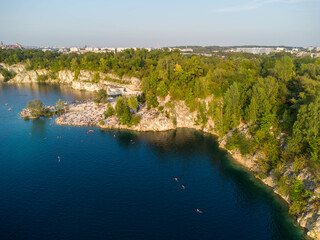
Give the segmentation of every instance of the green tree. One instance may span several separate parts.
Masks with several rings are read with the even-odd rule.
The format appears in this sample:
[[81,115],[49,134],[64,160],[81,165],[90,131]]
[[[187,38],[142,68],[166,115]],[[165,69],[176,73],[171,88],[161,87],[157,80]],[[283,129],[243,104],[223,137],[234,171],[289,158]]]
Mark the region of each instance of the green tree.
[[146,100],[148,108],[155,107],[157,107],[159,104],[158,100],[157,102],[157,97],[155,93],[153,91],[149,91],[146,95]]
[[44,108],[43,104],[40,100],[36,99],[35,98],[32,102],[28,101],[27,104],[27,108],[29,109],[32,116],[37,118],[43,115],[44,113]]
[[95,73],[93,77],[93,81],[91,82],[95,83],[99,83],[100,81],[100,73],[96,72],[98,73]]
[[292,140],[293,150],[298,154],[306,152],[310,152],[313,160],[319,161],[320,145],[320,139],[319,141],[320,133],[320,99],[315,100],[317,101],[311,103],[308,105],[303,105],[299,110],[298,114],[297,119],[293,126],[293,136]]
[[61,99],[59,99],[56,104],[56,109],[58,114],[59,113],[60,114],[64,112],[65,108],[64,103]]
[[294,75],[295,66],[294,65],[292,60],[289,56],[285,56],[278,60],[277,60],[274,68],[274,72],[278,79],[283,81],[286,82],[290,80],[291,80]]
[[157,95],[161,97],[163,97],[167,96],[168,92],[168,88],[165,82],[163,81],[161,81],[158,86]]
[[224,99],[224,126],[226,130],[229,130],[239,125],[241,118],[241,102],[239,88],[237,83],[234,83],[228,90],[225,94]]
[[108,99],[108,95],[106,91],[107,90],[101,89],[99,90],[94,92],[94,96],[95,96],[93,101],[96,103],[106,103]]
[[128,100],[128,104],[131,109],[135,112],[139,106],[139,104],[136,98],[137,97],[131,96]]
[[117,116],[122,124],[129,125],[131,124],[131,116],[130,109],[128,105],[128,102],[126,98],[118,97],[118,98],[116,102],[115,111]]
[[107,109],[104,113],[105,118],[107,118],[114,115],[115,114],[115,110],[114,109],[110,103],[108,103],[107,108]]

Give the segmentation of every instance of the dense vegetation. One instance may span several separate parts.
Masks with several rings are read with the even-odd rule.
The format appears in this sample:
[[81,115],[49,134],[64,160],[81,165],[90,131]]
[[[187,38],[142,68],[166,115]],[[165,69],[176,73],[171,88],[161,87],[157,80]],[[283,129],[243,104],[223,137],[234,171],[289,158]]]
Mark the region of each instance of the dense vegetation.
[[104,116],[107,118],[112,116],[115,115],[119,118],[120,123],[126,125],[130,126],[133,125],[137,125],[140,121],[140,116],[134,114],[138,108],[139,104],[136,98],[136,97],[131,96],[133,97],[128,98],[124,97],[118,97],[116,103],[115,108],[112,107],[110,103],[107,105],[107,109],[104,113]]
[[12,70],[10,71],[4,68],[3,69],[0,65],[0,72],[4,78],[4,82],[6,82],[15,77],[16,75],[16,73]]
[[[61,114],[65,112],[68,108],[65,104],[61,99],[58,100],[55,106],[54,110],[52,110],[48,107],[45,107],[42,102],[38,99],[33,99],[35,100],[29,101],[27,103],[27,109],[31,110],[30,111],[31,117],[36,118],[38,118],[44,116],[50,116],[56,114]],[[24,119],[28,120],[29,118],[28,114],[27,116],[24,116]]]
[[[297,172],[306,167],[318,173],[320,162],[320,59],[313,59],[309,57],[297,58],[284,53],[279,53],[271,55],[232,54],[226,57],[217,57],[183,56],[178,51],[156,50],[149,52],[142,49],[136,51],[132,49],[116,54],[111,53],[65,54],[32,50],[0,50],[0,62],[11,64],[22,62],[26,63],[27,69],[47,68],[53,76],[58,70],[67,69],[77,72],[83,69],[104,72],[112,72],[120,76],[135,76],[142,79],[143,98],[149,107],[158,107],[158,100],[170,94],[172,100],[183,100],[190,109],[198,112],[197,124],[205,126],[211,117],[214,121],[216,131],[222,136],[242,124],[248,124],[252,138],[247,138],[241,132],[236,132],[228,140],[227,148],[240,148],[242,154],[249,154],[258,149],[263,152],[266,157],[259,162],[261,178],[265,176],[273,169],[277,172],[277,180],[284,191],[291,195],[291,200],[295,203],[292,212],[297,214],[303,207],[303,201],[308,195],[297,179],[283,179],[281,174],[283,163],[293,162]],[[132,109],[127,98],[118,98],[116,109],[109,108],[105,115],[110,116],[115,114],[120,117],[121,122],[131,124],[132,118]],[[284,186],[293,186],[289,190]],[[297,197],[296,191],[303,197]]]

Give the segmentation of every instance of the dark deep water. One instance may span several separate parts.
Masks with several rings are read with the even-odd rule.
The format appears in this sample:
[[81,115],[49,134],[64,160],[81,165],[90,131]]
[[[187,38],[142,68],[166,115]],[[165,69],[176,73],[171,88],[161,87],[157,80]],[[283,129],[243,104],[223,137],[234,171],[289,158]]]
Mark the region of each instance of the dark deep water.
[[[218,147],[214,137],[196,131],[184,129],[160,133],[140,133],[125,131],[105,131],[95,128],[85,128],[51,125],[55,121],[49,118],[25,121],[19,118],[18,114],[30,99],[39,98],[46,104],[53,104],[60,98],[64,100],[79,99],[87,97],[86,93],[56,86],[40,85],[28,85],[14,86],[3,84],[0,89],[0,239],[157,239],[304,239],[304,233],[287,214],[287,208],[282,201],[253,177],[232,163]],[[95,129],[92,134],[83,134],[89,129]],[[197,208],[203,211],[203,214],[196,213]],[[174,176],[178,178],[179,182],[173,181]],[[58,163],[58,155],[62,159]],[[185,184],[185,190],[180,186]],[[10,106],[12,111],[7,111]]]

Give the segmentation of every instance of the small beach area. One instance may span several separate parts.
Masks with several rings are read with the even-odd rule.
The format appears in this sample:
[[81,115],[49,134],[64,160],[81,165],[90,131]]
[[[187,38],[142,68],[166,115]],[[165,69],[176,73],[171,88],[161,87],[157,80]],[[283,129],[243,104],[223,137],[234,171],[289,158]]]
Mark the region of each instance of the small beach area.
[[67,112],[56,118],[56,123],[60,125],[64,125],[85,126],[93,126],[98,125],[99,122],[104,119],[103,114],[106,110],[107,108],[106,104],[100,104],[98,105],[92,101],[77,101],[69,105],[69,109]]

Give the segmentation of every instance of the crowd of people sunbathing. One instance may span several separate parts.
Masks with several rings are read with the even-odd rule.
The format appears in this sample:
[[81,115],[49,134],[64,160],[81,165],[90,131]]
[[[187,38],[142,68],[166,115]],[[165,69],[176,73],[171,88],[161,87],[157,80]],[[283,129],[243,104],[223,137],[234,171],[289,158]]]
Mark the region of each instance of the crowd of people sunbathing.
[[97,104],[91,101],[76,101],[69,105],[69,111],[60,116],[56,118],[56,123],[60,125],[65,125],[86,126],[90,126],[97,125],[100,121],[104,119],[103,114],[106,110],[108,108],[104,105],[97,106]]

